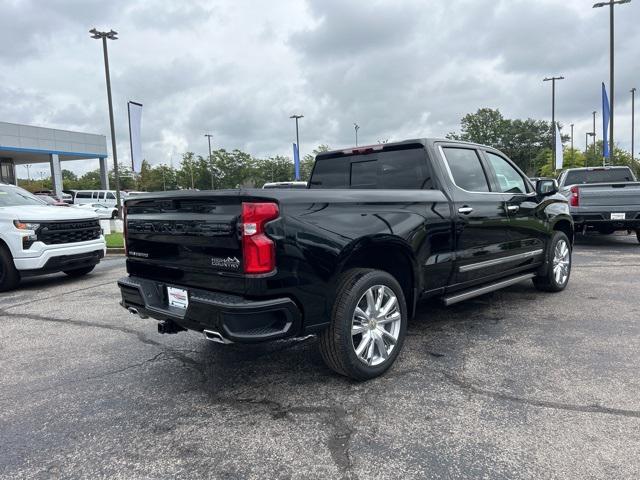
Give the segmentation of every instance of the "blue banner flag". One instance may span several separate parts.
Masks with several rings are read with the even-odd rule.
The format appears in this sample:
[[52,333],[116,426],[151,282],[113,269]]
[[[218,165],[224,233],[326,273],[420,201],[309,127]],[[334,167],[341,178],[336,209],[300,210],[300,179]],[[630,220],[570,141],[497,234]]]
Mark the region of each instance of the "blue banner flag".
[[604,158],[610,158],[610,153],[609,149],[608,136],[609,123],[610,113],[610,106],[604,82],[602,84],[602,91],[603,131],[603,154]]
[[294,168],[295,170],[295,179],[297,182],[300,178],[300,166],[299,151],[297,143],[293,143]]

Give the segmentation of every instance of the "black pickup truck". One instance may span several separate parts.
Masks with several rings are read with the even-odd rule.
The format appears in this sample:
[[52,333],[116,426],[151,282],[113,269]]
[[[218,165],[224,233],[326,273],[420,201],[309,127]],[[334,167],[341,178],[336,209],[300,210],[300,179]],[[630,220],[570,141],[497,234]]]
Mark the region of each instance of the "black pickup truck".
[[206,339],[222,343],[247,343],[318,334],[321,353],[328,366],[340,374],[359,379],[375,378],[391,366],[402,348],[408,321],[415,313],[417,301],[438,296],[448,305],[529,279],[542,291],[563,291],[569,280],[574,229],[566,198],[558,194],[555,180],[539,181],[535,190],[524,174],[502,153],[490,147],[446,140],[422,139],[328,152],[318,155],[307,189],[244,189],[203,192],[171,192],[137,196],[125,202],[125,220],[128,276],[119,280],[123,306],[134,314],[159,320],[159,333],[174,333],[188,329],[203,332]]

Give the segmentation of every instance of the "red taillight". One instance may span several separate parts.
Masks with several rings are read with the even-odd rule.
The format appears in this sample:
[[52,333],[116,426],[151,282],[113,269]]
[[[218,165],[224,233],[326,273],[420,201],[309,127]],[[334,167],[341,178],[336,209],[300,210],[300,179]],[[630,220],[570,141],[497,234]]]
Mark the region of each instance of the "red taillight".
[[579,205],[579,188],[576,186],[572,186],[570,189],[571,194],[570,199],[570,206],[578,207]]
[[273,203],[243,203],[241,220],[242,224],[242,237],[244,273],[254,274],[267,273],[275,270],[275,244],[264,232],[264,227],[265,223],[278,217],[279,211],[277,204]]

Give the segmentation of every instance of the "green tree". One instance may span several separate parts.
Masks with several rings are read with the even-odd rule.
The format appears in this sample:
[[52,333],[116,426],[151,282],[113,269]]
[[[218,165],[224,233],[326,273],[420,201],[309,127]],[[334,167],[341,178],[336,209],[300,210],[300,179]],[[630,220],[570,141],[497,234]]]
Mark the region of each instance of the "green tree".
[[[518,119],[505,119],[498,109],[482,108],[476,112],[465,115],[461,120],[461,129],[460,133],[453,132],[447,135],[447,138],[472,142],[494,147],[502,151],[529,175],[533,175],[543,166],[540,162],[544,155],[544,150],[552,144],[551,122],[531,119],[522,120]],[[563,135],[563,141],[567,141],[570,137]],[[549,160],[549,169],[552,164]]]

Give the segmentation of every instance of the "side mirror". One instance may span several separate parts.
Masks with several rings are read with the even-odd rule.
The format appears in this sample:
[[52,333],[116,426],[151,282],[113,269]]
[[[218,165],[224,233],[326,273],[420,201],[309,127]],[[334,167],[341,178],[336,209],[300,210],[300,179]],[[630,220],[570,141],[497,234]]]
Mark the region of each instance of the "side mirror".
[[548,196],[554,194],[558,192],[558,185],[556,179],[539,179],[536,184],[536,193],[540,196]]

